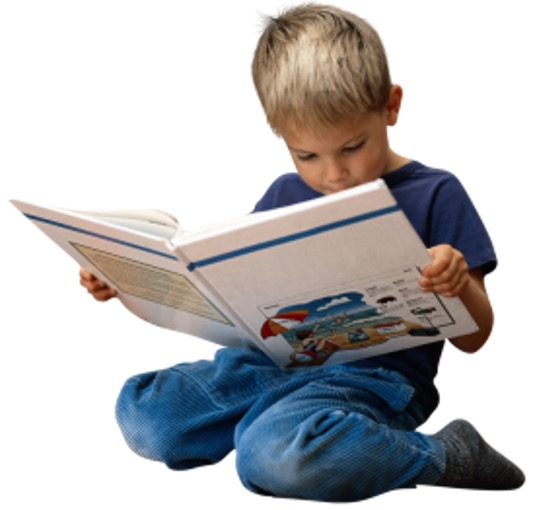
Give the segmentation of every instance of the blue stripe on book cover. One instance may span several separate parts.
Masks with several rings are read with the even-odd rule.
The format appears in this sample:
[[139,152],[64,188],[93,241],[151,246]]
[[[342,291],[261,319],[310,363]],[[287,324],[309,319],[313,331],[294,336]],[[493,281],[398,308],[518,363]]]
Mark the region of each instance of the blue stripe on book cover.
[[[227,260],[288,243],[361,222],[400,211],[400,207],[396,204],[391,206],[333,222],[289,235],[276,238],[263,242],[255,244],[189,263],[187,269],[192,272],[196,269],[218,263]],[[25,216],[32,220],[97,238],[112,242],[156,255],[175,260],[180,260],[172,254],[155,250],[136,244],[132,243],[84,229],[31,214],[25,214]]]
[[356,216],[347,218],[299,232],[252,245],[196,261],[190,263],[187,267],[191,272],[198,268],[218,263],[223,261],[266,249],[285,244],[301,239],[314,236],[322,233],[386,215],[397,212],[402,209],[397,204]]

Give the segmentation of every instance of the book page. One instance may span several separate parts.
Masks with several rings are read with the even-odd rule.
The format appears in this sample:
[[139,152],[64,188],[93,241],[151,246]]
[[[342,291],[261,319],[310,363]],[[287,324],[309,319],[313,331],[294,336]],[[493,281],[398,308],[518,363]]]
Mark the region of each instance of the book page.
[[[345,359],[350,360],[408,347],[410,344],[417,345],[423,339],[441,338],[441,330],[455,325],[455,320],[446,303],[441,297],[432,293],[424,293],[419,290],[418,280],[421,272],[417,266],[396,269],[386,274],[378,274],[373,277],[339,282],[339,284],[264,304],[258,307],[265,319],[261,329],[261,335],[268,342],[273,337],[277,339],[281,349],[290,349],[288,367],[298,367],[310,365],[323,365],[335,352],[338,363]],[[287,346],[279,341],[284,340]]]
[[107,224],[101,219],[91,219],[75,213],[18,202],[13,202],[29,219],[75,260],[117,291],[118,297],[129,310],[139,317],[156,325],[203,338],[222,345],[238,346],[247,340],[248,336],[226,308],[196,276],[187,270],[181,257],[172,250],[167,239],[116,225]]
[[153,303],[232,326],[232,322],[218,310],[216,306],[201,292],[188,275],[143,262],[138,260],[77,243],[71,242],[72,246],[109,281],[112,286],[120,292]]
[[177,219],[173,216],[162,211],[154,210],[103,210],[71,211],[83,217],[93,218],[98,220],[127,228],[131,230],[148,234],[158,237],[163,237],[170,240],[181,232],[181,228]]

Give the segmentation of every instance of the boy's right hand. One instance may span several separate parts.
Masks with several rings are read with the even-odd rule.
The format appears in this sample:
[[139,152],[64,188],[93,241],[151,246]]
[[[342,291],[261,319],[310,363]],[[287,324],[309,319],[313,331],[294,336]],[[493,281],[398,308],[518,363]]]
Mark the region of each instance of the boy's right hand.
[[108,286],[107,284],[99,279],[87,270],[83,268],[81,268],[79,273],[80,277],[80,284],[98,301],[107,301],[112,298],[116,296],[116,291]]

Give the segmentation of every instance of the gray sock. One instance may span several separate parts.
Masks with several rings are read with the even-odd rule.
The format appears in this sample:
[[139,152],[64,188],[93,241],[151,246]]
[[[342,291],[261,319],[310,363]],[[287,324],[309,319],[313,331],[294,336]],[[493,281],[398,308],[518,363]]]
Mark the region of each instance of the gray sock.
[[432,437],[440,441],[444,445],[446,456],[446,467],[443,476],[435,485],[463,488],[495,490],[506,490],[519,488],[525,482],[525,477],[522,471],[515,465],[487,444],[474,427],[465,420],[457,420],[452,422]]

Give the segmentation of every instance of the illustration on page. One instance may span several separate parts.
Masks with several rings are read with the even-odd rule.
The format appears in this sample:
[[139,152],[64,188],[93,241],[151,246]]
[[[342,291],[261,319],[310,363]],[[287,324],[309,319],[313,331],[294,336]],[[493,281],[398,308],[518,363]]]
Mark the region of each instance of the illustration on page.
[[436,294],[420,292],[418,284],[420,273],[416,267],[411,267],[366,281],[362,280],[345,284],[333,291],[326,290],[260,306],[260,310],[265,317],[260,333],[265,342],[282,338],[291,348],[287,368],[320,365],[336,352],[351,349],[364,349],[387,342],[396,337],[435,337],[441,334],[441,328],[453,324],[453,320],[440,298]]

